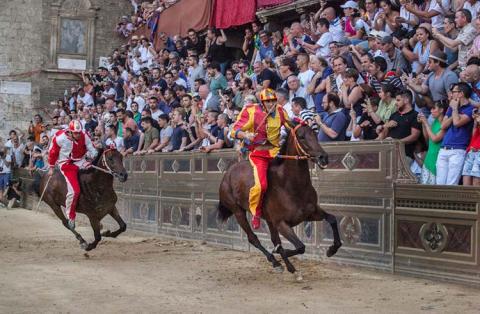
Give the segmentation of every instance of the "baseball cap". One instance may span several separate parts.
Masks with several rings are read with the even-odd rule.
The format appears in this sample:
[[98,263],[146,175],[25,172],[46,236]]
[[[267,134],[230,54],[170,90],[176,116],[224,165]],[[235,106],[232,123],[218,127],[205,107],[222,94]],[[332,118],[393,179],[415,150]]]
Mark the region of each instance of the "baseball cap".
[[354,1],[353,1],[350,0],[345,3],[346,4],[339,6],[344,9],[347,8],[358,9],[358,4]]

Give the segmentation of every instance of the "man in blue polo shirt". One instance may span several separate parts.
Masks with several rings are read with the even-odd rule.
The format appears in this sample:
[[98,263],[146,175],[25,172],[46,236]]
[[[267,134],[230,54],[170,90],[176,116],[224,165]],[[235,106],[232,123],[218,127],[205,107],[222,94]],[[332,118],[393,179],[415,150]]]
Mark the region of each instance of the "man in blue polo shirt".
[[322,103],[324,109],[328,114],[324,120],[321,119],[319,115],[316,115],[315,118],[319,128],[318,138],[319,142],[344,141],[346,132],[349,122],[345,114],[340,106],[340,99],[335,93],[329,93],[324,96]]
[[437,161],[437,172],[436,183],[443,185],[454,185],[458,184],[461,175],[466,153],[466,149],[470,141],[472,133],[473,123],[472,115],[474,107],[469,102],[472,92],[471,86],[464,82],[460,82],[453,85],[451,89],[452,94],[447,112],[442,124],[442,129],[446,132],[442,142]]

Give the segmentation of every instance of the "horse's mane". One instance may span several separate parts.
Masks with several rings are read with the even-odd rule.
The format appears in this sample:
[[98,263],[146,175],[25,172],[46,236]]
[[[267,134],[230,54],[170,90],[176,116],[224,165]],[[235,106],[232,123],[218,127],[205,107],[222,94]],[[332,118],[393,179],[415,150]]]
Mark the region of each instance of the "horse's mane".
[[[98,151],[96,158],[93,160],[92,165],[98,166],[99,162],[100,162],[100,158],[101,158],[104,151],[103,147],[96,150]],[[84,169],[80,170],[82,174],[83,173],[91,173],[95,171],[95,169],[94,168],[90,168],[88,169]]]
[[[287,155],[287,148],[291,131],[290,129],[286,129],[286,136],[284,139],[284,141],[280,148],[279,153],[281,155]],[[281,165],[284,161],[285,159],[280,158],[276,158],[272,163],[276,165]]]

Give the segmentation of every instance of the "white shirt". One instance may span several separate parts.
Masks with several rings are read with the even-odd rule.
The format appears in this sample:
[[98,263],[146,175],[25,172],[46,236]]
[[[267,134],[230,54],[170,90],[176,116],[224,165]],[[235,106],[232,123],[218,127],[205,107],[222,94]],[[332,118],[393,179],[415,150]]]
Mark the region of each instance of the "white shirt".
[[187,83],[184,79],[179,77],[175,82],[177,85],[180,85],[186,88],[187,88]]
[[94,101],[91,95],[87,93],[86,92],[82,98],[79,94],[77,97],[77,101],[83,101],[81,102],[87,106],[92,106],[94,105]]
[[472,16],[472,22],[476,19],[477,15],[480,10],[480,3],[478,0],[473,6],[470,2],[466,1],[465,2],[463,8],[468,10],[471,12]]
[[301,83],[301,87],[302,86],[306,88],[310,83],[315,74],[315,72],[310,69],[306,70],[308,71],[300,72],[298,75],[298,77]]
[[333,36],[330,32],[326,32],[325,34],[324,32],[316,43],[316,45],[320,46],[316,51],[316,55],[319,57],[327,58],[330,56],[330,52],[329,45],[333,40]]
[[7,165],[7,161],[9,163],[11,163],[12,160],[11,155],[7,154],[6,154],[4,158],[0,158],[0,168],[4,168],[0,171],[1,174],[6,174],[11,172],[11,167]]
[[153,112],[152,110],[151,112],[151,116],[153,120],[158,120],[158,118],[162,113],[163,115],[163,111],[159,109],[156,110],[158,111]]
[[306,86],[300,86],[298,90],[296,91],[290,90],[289,98],[289,102],[291,102],[293,98],[298,97],[303,97],[306,101],[307,105],[307,109],[313,108],[314,107],[314,103],[312,97],[307,92]]
[[[445,11],[442,8],[437,2],[436,0],[431,0],[431,1],[427,10],[428,11],[435,11],[441,14],[435,16],[431,18],[431,22],[432,28],[438,28],[442,29],[443,27],[443,23]],[[442,4],[446,7],[447,7],[451,6],[450,5],[448,0],[446,6],[445,6],[444,0],[442,0]]]
[[334,42],[335,41],[339,41],[346,36],[345,35],[340,19],[340,18],[337,17],[336,19],[331,22],[329,28],[329,32],[332,34]]
[[123,138],[119,137],[116,137],[114,140],[110,138],[107,138],[105,142],[105,145],[106,143],[107,147],[113,145],[116,147],[117,151],[121,151],[124,147],[124,143]]

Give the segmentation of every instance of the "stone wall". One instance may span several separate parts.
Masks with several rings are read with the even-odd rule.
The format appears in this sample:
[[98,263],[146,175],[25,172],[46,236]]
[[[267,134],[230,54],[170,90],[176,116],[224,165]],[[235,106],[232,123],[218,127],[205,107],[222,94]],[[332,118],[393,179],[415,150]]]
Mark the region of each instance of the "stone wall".
[[[11,0],[9,1],[0,1],[0,137],[4,137],[12,127],[26,128],[34,113],[39,113],[45,116],[42,108],[48,108],[50,101],[62,98],[65,89],[69,89],[73,85],[81,83],[79,72],[52,69],[50,62],[50,45],[52,33],[52,14],[56,3],[61,7],[64,2],[79,3],[86,3],[93,8],[96,16],[95,23],[95,35],[93,43],[93,66],[98,66],[99,57],[109,55],[113,49],[118,47],[125,41],[114,33],[115,26],[122,15],[129,15],[132,11],[130,1],[106,0]],[[30,93],[25,95],[25,90],[15,89],[15,82],[26,82],[31,84]]]

